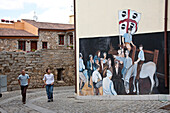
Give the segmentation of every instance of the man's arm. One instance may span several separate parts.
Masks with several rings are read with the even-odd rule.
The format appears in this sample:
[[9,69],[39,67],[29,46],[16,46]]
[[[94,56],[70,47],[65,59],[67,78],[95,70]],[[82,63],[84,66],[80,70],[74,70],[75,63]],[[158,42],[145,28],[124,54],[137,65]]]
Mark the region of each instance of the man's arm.
[[124,37],[122,37],[122,42],[124,47],[125,46],[124,41]]
[[134,62],[136,64],[142,59],[138,58],[138,60]]
[[30,77],[28,80],[28,86],[30,83]]
[[114,88],[113,82],[109,85],[111,85],[110,88],[111,88],[111,92],[113,95],[117,95],[117,94]]
[[131,42],[132,46],[135,46],[132,41]]
[[20,80],[18,80],[18,84],[21,85]]
[[44,84],[47,85],[45,80],[43,80]]

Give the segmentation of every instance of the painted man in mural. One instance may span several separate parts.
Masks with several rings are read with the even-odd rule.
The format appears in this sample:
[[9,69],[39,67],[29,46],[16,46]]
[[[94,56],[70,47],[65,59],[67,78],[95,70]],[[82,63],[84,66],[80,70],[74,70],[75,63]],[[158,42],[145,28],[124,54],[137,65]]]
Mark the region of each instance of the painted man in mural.
[[103,54],[103,58],[101,58],[101,65],[102,71],[104,69],[104,65],[106,65],[107,61],[106,56],[107,58],[107,55],[105,51]]
[[134,62],[134,64],[138,64],[137,69],[137,74],[136,79],[139,80],[139,74],[141,70],[143,64],[145,60],[144,52],[143,49],[143,45],[140,45],[139,48],[140,52],[138,53],[138,57],[137,61]]
[[94,63],[96,63],[96,60],[97,58],[100,64],[100,55],[101,53],[99,49],[96,53],[96,55],[94,57]]
[[123,64],[123,68],[121,72],[122,72],[123,78],[122,78],[125,82],[125,86],[126,86],[128,90],[125,92],[129,93],[129,80],[131,75],[130,74],[126,74],[128,69],[132,66],[132,60],[129,56],[129,50],[126,50],[125,53],[125,57],[118,57],[120,56],[113,55],[115,59],[119,60],[121,64],[122,62]]
[[90,87],[92,87],[90,84],[90,79],[92,75],[94,67],[94,63],[93,56],[91,55],[89,55],[89,61],[88,59],[87,64],[88,78],[88,87],[92,88]]
[[111,71],[107,70],[107,74],[105,75],[107,75],[103,80],[103,95],[117,95],[117,94],[114,88],[113,82],[111,81],[112,75]]
[[118,61],[116,61],[113,69],[113,73],[112,80],[114,84],[115,91],[116,91],[118,95],[120,94],[124,94],[125,93],[124,88],[122,77],[121,69]]
[[125,46],[130,52],[131,50],[131,45],[134,46],[136,45],[133,44],[131,32],[133,30],[130,28],[128,28],[128,33],[126,33],[122,36],[122,40],[123,46]]
[[83,59],[83,56],[80,52],[79,57],[79,86],[80,90],[79,88],[81,94],[82,92],[82,90],[84,86],[87,81],[87,70],[86,72],[85,67]]
[[96,91],[96,95],[100,94],[99,93],[99,89],[102,85],[102,78],[100,72],[99,74],[100,66],[96,66],[96,70],[93,72],[92,77],[93,85]]

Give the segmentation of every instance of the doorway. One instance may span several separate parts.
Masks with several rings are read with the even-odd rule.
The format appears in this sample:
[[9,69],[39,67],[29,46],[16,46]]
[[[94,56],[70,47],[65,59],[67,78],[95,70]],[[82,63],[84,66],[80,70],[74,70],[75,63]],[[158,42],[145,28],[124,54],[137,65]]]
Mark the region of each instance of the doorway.
[[57,77],[57,81],[63,81],[63,70],[65,69],[62,68],[57,69],[58,72]]
[[31,51],[33,51],[37,50],[37,41],[31,41]]

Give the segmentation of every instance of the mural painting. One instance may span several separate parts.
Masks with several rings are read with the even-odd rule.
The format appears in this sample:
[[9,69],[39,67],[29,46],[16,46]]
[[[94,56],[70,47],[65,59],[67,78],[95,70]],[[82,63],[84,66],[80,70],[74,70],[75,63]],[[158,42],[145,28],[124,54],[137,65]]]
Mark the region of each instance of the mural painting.
[[[142,17],[140,13],[129,9],[126,10],[123,10],[118,12],[119,18],[119,36],[102,37],[86,38],[82,38],[79,40],[80,44],[79,49],[79,92],[80,95],[116,95],[139,94],[153,94],[168,93],[168,90],[163,87],[160,83],[163,84],[164,80],[156,73],[163,73],[163,68],[156,69],[157,67],[161,67],[162,63],[157,60],[163,58],[163,54],[160,54],[162,48],[160,45],[159,47],[151,45],[148,45],[148,41],[156,42],[155,38],[147,38],[156,34],[144,35],[136,35],[137,30],[139,26],[140,18]],[[161,38],[160,43],[164,41]],[[141,41],[140,37],[144,37]]]

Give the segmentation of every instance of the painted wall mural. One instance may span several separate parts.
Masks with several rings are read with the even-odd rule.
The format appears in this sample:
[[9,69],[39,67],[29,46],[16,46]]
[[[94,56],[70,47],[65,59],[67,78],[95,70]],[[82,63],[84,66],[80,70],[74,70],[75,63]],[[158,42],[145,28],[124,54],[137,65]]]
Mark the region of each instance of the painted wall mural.
[[168,93],[168,89],[164,87],[164,81],[165,83],[163,72],[164,71],[163,62],[162,62],[164,57],[162,49],[163,49],[163,33],[153,33],[133,35],[137,32],[139,21],[141,17],[141,13],[128,9],[126,10],[119,11],[119,28],[120,34],[119,36],[101,37],[87,38],[83,38],[79,39],[79,71],[79,95],[116,95],[139,94],[163,94]]

